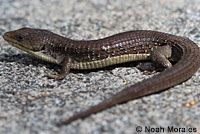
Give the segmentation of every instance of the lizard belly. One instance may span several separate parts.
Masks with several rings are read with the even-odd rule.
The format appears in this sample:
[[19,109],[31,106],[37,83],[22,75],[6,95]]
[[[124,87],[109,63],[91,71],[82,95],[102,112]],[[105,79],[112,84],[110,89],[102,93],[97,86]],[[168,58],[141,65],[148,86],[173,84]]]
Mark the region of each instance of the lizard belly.
[[124,54],[126,55],[122,55],[113,57],[109,57],[104,59],[91,61],[89,62],[84,62],[74,63],[71,68],[72,69],[78,69],[82,70],[87,69],[94,69],[101,68],[112,65],[123,63],[134,61],[147,60],[151,59],[149,58],[150,54]]

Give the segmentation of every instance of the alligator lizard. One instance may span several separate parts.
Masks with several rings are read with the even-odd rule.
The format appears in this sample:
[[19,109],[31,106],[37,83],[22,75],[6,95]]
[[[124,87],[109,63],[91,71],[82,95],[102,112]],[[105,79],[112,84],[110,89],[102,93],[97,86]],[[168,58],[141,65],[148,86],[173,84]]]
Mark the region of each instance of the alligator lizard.
[[[20,28],[22,29],[7,32],[2,36],[8,43],[42,60],[61,65],[62,69],[60,74],[55,73],[44,75],[48,77],[59,80],[64,78],[69,73],[70,69],[93,69],[105,67],[110,65],[139,60],[151,60],[158,67],[163,69],[164,71],[150,78],[130,86],[109,98],[83,112],[78,113],[66,120],[62,121],[57,124],[59,126],[68,124],[75,120],[80,119],[104,110],[117,104],[123,103],[143,96],[158,92],[170,87],[178,84],[188,79],[197,71],[200,66],[200,49],[194,42],[187,38],[160,32],[144,30],[132,31],[117,34],[112,36],[97,40],[74,40],[67,38],[61,36],[47,30],[27,28]],[[171,61],[175,63],[172,67]]]

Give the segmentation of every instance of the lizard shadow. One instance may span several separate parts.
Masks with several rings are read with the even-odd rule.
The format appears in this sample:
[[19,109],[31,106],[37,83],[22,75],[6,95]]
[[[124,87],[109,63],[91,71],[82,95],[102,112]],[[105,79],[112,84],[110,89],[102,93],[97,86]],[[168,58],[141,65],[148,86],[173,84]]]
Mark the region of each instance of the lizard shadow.
[[[21,53],[23,54],[5,54],[1,55],[0,62],[14,62],[25,65],[26,66],[32,65],[36,67],[42,66],[46,66],[47,68],[52,69],[57,72],[59,72],[61,68],[60,65],[55,64],[46,62],[38,59],[28,54],[24,53],[25,54]],[[87,74],[91,72],[95,72],[102,71],[100,70],[106,71],[112,74],[112,70],[116,68],[123,67],[137,67],[140,71],[144,72],[144,70],[150,71],[151,72],[152,70],[155,71],[155,68],[152,68],[153,64],[152,62],[148,61],[133,61],[135,62],[130,62],[113,65],[102,68],[97,69],[83,70],[77,70],[73,69],[69,71],[75,74],[81,73],[83,74]],[[164,92],[162,91],[160,91],[156,93]],[[151,64],[149,65],[144,65],[146,64]],[[168,88],[164,90],[164,91],[167,90]],[[140,65],[138,64],[143,63]],[[173,64],[175,64],[174,62]],[[147,94],[146,96],[148,96]],[[151,67],[148,67],[149,66]]]
[[37,67],[39,65],[35,63],[39,63],[44,64],[46,63],[42,61],[40,61],[32,56],[28,54],[24,54],[26,53],[22,54],[1,54],[0,62],[5,62],[9,63],[10,62],[14,62],[28,66],[28,65],[32,65]]
[[[38,59],[28,54],[24,53],[19,53],[21,54],[2,54],[0,60],[0,62],[15,62],[20,64],[24,64],[22,65],[26,66],[32,65],[36,67],[43,65],[41,66],[46,66],[48,68],[57,72],[59,72],[61,68],[61,66],[56,64],[46,62]],[[73,69],[69,71],[76,74],[79,73],[87,74],[91,72],[97,72],[103,70],[103,71],[107,71],[111,73],[112,70],[116,68],[125,67],[136,67],[141,71],[147,71],[152,72],[156,70],[157,71],[155,67],[154,67],[152,62],[148,61],[133,61],[135,62],[130,62],[113,65],[101,68],[93,69],[83,70],[79,70]]]
[[[49,69],[54,71],[52,72],[58,72],[58,74],[61,70],[61,66],[56,64],[46,62],[38,59],[28,54],[24,53],[19,53],[21,54],[5,54],[1,55],[0,62],[15,62],[19,64],[24,64],[22,65],[27,66],[31,65],[35,67],[44,66],[45,66]],[[147,73],[142,73],[145,75],[150,75],[154,73],[152,72],[160,72],[160,70],[155,67],[152,62],[148,61],[133,61],[135,62],[130,62],[113,65],[102,68],[95,69],[81,70],[71,69],[70,72],[76,74],[80,73],[85,74],[87,74],[91,72],[106,71],[109,73],[113,74],[112,71],[112,70],[116,68],[127,67],[136,67],[142,72],[146,72],[147,70]]]

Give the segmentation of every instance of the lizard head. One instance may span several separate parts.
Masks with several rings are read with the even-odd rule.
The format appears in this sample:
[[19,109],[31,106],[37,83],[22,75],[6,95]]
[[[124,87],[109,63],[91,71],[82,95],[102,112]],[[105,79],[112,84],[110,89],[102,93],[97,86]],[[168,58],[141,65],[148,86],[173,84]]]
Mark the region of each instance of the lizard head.
[[3,34],[4,41],[5,39],[7,42],[15,47],[16,47],[24,51],[24,49],[26,49],[34,51],[39,51],[43,49],[44,45],[43,43],[42,45],[41,38],[43,37],[42,33],[43,34],[45,30],[41,31],[43,30],[28,28],[24,27],[26,28],[22,28],[17,30],[7,32]]
[[5,41],[6,41],[13,46],[34,56],[42,60],[49,62],[58,64],[58,60],[57,60],[50,55],[47,55],[46,53],[44,40],[47,42],[50,40],[46,38],[48,37],[52,37],[48,35],[50,34],[54,34],[49,31],[40,29],[26,28],[27,27],[16,30],[7,32],[3,34],[3,37]]

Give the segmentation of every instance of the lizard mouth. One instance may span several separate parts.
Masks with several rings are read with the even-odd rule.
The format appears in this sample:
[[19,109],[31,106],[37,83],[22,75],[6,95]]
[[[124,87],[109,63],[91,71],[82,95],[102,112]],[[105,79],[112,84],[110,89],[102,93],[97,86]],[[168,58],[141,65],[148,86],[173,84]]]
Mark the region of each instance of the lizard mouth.
[[3,36],[4,40],[6,41],[11,45],[25,52],[30,54],[31,55],[32,55],[37,58],[47,62],[58,64],[59,64],[58,60],[57,60],[51,56],[44,53],[44,49],[43,49],[40,51],[35,51],[28,49],[24,47],[18,42],[6,35],[6,32]]

